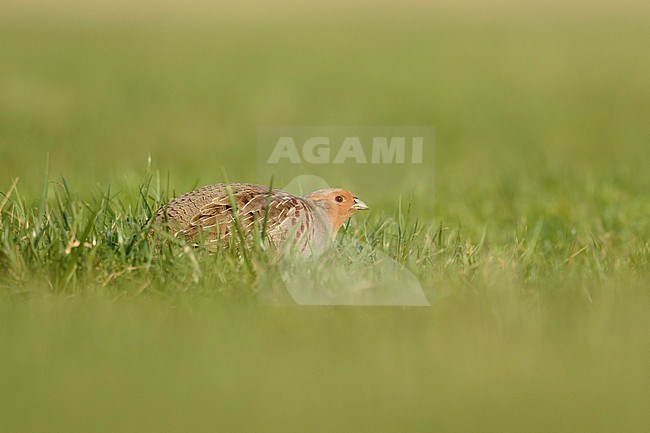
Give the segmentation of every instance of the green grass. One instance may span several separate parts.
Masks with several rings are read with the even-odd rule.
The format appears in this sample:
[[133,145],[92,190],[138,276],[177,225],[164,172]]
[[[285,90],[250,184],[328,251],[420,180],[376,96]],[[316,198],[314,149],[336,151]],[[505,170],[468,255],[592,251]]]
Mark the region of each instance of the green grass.
[[[650,272],[650,104],[650,33],[645,16],[485,18],[423,14],[366,17],[331,14],[322,16],[298,15],[250,20],[145,21],[24,18],[0,21],[0,424],[0,432],[73,431],[239,431],[644,432],[650,425]],[[384,165],[370,180],[345,167],[333,167],[328,183],[352,189],[372,210],[354,217],[333,250],[307,274],[257,249],[245,257],[229,250],[210,254],[168,239],[158,251],[152,244],[146,222],[161,203],[196,186],[225,180],[268,182],[256,176],[256,125],[433,125],[436,130],[436,149],[425,149],[425,164],[405,170]],[[340,290],[371,278],[381,280],[382,259],[387,257],[416,276],[432,307],[307,307],[293,305],[286,291],[287,272],[318,289]]]

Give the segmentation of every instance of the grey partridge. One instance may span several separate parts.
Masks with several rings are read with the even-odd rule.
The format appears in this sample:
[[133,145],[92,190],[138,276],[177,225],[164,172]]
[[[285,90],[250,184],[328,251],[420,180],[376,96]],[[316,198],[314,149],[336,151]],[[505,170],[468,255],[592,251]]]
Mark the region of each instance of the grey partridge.
[[172,200],[158,210],[155,222],[165,225],[177,235],[181,235],[191,242],[201,237],[208,247],[217,247],[227,245],[233,237],[241,233],[248,236],[256,230],[267,238],[274,247],[278,248],[288,243],[305,256],[320,254],[326,249],[344,223],[358,210],[367,210],[368,206],[351,193],[343,189],[331,188],[315,191],[304,196],[293,195],[277,189],[271,189],[267,186],[241,183],[230,183],[205,186],[182,195]]

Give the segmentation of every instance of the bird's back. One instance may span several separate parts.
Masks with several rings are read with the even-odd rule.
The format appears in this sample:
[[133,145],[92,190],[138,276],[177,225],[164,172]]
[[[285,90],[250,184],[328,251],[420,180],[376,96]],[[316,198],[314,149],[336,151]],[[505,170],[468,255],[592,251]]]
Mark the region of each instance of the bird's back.
[[310,200],[289,194],[283,191],[260,185],[235,183],[204,186],[175,198],[158,210],[155,221],[168,227],[175,233],[184,235],[189,242],[201,236],[207,244],[222,244],[230,242],[233,232],[238,230],[247,235],[256,230],[271,240],[276,246],[290,238],[300,240],[298,247],[302,250],[317,249],[321,250],[330,237],[327,224],[322,211],[315,206]]

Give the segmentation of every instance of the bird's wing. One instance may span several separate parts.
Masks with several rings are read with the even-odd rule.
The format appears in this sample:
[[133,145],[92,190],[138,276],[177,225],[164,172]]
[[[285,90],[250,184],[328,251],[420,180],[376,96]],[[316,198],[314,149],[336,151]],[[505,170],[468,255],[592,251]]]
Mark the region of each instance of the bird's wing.
[[214,195],[208,203],[201,206],[190,218],[188,223],[181,231],[189,241],[201,236],[209,243],[227,242],[239,233],[248,235],[255,230],[267,237],[275,244],[285,240],[294,233],[299,236],[306,232],[312,219],[311,210],[304,199],[276,190],[271,190],[267,187],[254,185],[239,184],[216,190],[219,194]]

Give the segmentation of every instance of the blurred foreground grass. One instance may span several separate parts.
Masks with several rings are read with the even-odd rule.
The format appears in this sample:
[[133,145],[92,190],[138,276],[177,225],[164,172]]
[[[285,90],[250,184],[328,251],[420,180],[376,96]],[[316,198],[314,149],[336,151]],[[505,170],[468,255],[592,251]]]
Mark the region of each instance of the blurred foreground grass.
[[[650,301],[648,263],[650,252],[650,81],[650,30],[645,17],[632,15],[469,19],[418,14],[367,17],[334,15],[244,21],[163,22],[29,18],[5,19],[0,27],[0,190],[7,194],[14,178],[21,177],[2,209],[0,267],[0,431],[319,431],[644,432],[650,427]],[[436,127],[437,143],[423,165],[396,178],[391,187],[357,190],[364,180],[334,169],[328,182],[355,190],[374,210],[353,220],[341,242],[362,240],[407,267],[419,278],[432,308],[258,307],[257,298],[274,284],[263,276],[274,268],[261,257],[257,270],[228,254],[212,256],[175,247],[160,260],[148,254],[139,229],[158,202],[195,186],[224,180],[255,181],[255,126],[264,124],[375,125],[425,124]],[[142,196],[139,187],[150,178],[142,172],[151,154],[153,187]],[[42,198],[46,153],[50,154],[48,195]],[[413,208],[407,221],[404,210],[410,200]],[[79,246],[66,249],[87,231]]]

